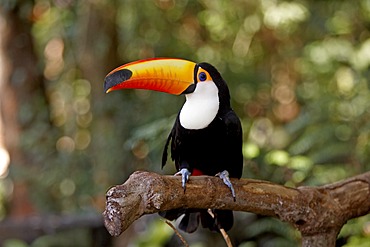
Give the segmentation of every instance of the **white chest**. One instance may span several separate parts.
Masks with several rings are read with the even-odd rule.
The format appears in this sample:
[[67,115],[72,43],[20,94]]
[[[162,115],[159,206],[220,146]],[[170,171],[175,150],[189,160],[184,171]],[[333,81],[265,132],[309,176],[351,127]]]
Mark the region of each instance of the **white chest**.
[[218,89],[214,82],[210,81],[206,81],[198,83],[198,84],[194,92],[186,95],[186,101],[182,108],[180,112],[180,123],[184,128],[189,129],[202,129],[207,127],[213,120],[216,116],[219,109],[219,104]]

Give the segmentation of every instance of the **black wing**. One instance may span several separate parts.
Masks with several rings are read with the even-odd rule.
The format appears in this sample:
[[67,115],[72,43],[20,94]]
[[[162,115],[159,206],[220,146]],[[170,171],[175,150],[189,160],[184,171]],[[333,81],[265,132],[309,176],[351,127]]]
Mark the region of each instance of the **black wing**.
[[162,156],[162,168],[164,167],[167,161],[168,153],[168,148],[171,142],[171,159],[174,160],[179,156],[178,150],[177,148],[178,144],[177,143],[179,142],[178,138],[175,138],[177,133],[178,133],[178,128],[180,125],[179,118],[179,114],[176,119],[173,127],[169,135],[165,144],[165,145]]
[[225,124],[226,130],[226,143],[227,143],[226,147],[228,150],[229,155],[230,153],[228,172],[230,173],[230,177],[240,178],[242,175],[243,164],[242,145],[243,145],[242,136],[243,135],[242,130],[241,123],[238,117],[232,109],[224,115],[223,120]]

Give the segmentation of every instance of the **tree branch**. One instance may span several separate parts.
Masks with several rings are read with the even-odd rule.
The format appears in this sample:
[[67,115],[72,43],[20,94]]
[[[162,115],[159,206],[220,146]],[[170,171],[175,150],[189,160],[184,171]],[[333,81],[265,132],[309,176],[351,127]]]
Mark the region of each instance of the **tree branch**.
[[302,233],[302,246],[335,246],[336,237],[340,230],[347,220],[361,216],[370,212],[370,172],[365,173],[339,182],[319,187],[307,187],[291,188],[265,181],[246,179],[231,179],[236,192],[236,203],[233,199],[229,189],[222,182],[219,178],[208,176],[192,176],[187,185],[185,194],[181,186],[181,178],[176,176],[164,176],[149,172],[134,172],[124,184],[113,187],[107,192],[106,209],[103,213],[106,227],[111,235],[118,236],[137,219],[144,215],[177,208],[229,209],[229,210],[250,212],[262,215],[276,217],[295,226]]

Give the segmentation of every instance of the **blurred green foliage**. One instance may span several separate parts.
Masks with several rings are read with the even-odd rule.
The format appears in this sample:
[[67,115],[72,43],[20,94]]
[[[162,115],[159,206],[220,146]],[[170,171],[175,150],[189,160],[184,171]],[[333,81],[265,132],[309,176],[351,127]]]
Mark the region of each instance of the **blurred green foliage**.
[[[288,1],[276,0],[248,1],[204,0],[108,1],[37,0],[26,3],[5,0],[7,8],[12,8],[17,4],[32,21],[32,31],[40,67],[45,79],[52,129],[46,128],[45,123],[32,123],[38,128],[31,128],[24,132],[22,148],[35,157],[37,165],[20,170],[10,166],[10,176],[3,178],[3,185],[11,189],[11,180],[24,179],[30,183],[33,200],[41,212],[74,212],[95,210],[100,211],[104,205],[104,194],[108,187],[123,182],[134,170],[143,169],[169,174],[175,171],[171,163],[161,171],[160,160],[164,142],[184,98],[146,91],[123,91],[104,95],[102,87],[105,74],[115,67],[126,62],[149,57],[180,57],[199,62],[206,61],[217,67],[230,87],[233,107],[243,121],[245,166],[243,177],[263,179],[290,186],[319,185],[332,182],[370,170],[370,93],[369,86],[370,70],[370,1]],[[248,220],[238,215],[235,226],[237,233],[231,234],[241,246],[271,246],[275,243],[294,246],[298,240],[296,232],[277,220],[268,218]],[[346,246],[361,246],[370,241],[369,215],[351,221],[341,232],[340,237],[349,241]],[[151,246],[152,238],[158,237],[158,245],[168,238],[168,230],[155,221],[149,226],[145,237],[139,235],[134,243],[138,246]],[[24,108],[19,119],[27,118],[28,111],[38,110]]]

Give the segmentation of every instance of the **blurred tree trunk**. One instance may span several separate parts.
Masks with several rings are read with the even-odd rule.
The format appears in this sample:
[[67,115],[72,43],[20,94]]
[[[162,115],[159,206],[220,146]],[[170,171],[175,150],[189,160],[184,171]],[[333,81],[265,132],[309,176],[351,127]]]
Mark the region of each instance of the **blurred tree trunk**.
[[[119,46],[118,41],[117,13],[118,5],[116,0],[105,2],[89,1],[84,2],[84,8],[79,8],[78,20],[77,23],[79,31],[77,37],[77,46],[75,50],[79,51],[77,65],[81,69],[82,77],[90,82],[91,86],[91,103],[92,111],[95,117],[90,129],[93,136],[93,140],[90,146],[93,154],[101,152],[106,147],[106,142],[101,135],[102,130],[106,129],[106,120],[111,121],[111,118],[107,117],[105,111],[107,104],[102,103],[105,95],[103,88],[104,79],[107,73],[120,64],[117,48]],[[137,234],[133,228],[129,228],[131,229],[125,233],[123,238],[115,238],[115,246],[126,246]],[[94,168],[94,173],[98,177],[108,177],[107,173],[111,170],[107,167],[97,165]],[[97,156],[94,163],[101,164],[106,162],[100,159],[106,156]],[[102,209],[105,205],[105,201],[99,199]],[[103,43],[107,45],[104,47],[100,46]]]
[[[82,73],[82,78],[86,79],[91,84],[91,93],[90,98],[91,106],[91,110],[94,120],[88,128],[92,136],[92,141],[89,147],[90,152],[94,156],[95,164],[102,164],[106,163],[105,156],[94,155],[101,152],[106,148],[106,133],[102,133],[107,130],[107,121],[111,121],[111,118],[107,117],[107,108],[108,104],[104,103],[104,98],[105,94],[103,88],[104,79],[107,73],[118,65],[118,57],[117,52],[118,42],[117,23],[116,19],[118,6],[115,0],[107,2],[89,0],[84,3],[84,7],[79,9],[78,18],[76,24],[79,30],[76,39],[77,46],[75,50],[78,51],[77,67],[79,67]],[[110,171],[107,166],[95,165],[94,170],[95,178],[99,179],[99,183],[104,179],[109,179],[110,175],[108,174]],[[99,199],[101,208],[104,208],[104,201]],[[103,181],[108,184],[112,181]]]
[[[103,87],[104,78],[107,73],[115,67],[117,66],[118,60],[117,54],[118,40],[116,15],[118,7],[116,1],[109,1],[109,3],[89,0],[84,3],[84,8],[79,8],[80,14],[76,25],[79,25],[78,46],[76,50],[79,51],[78,58],[78,65],[82,71],[83,77],[91,83],[92,87],[92,98],[95,100],[91,103],[98,102],[104,96]],[[107,44],[104,46],[101,44]]]
[[[5,146],[9,153],[10,157],[10,164],[11,172],[17,172],[26,170],[35,165],[32,158],[22,146],[25,130],[35,128],[33,124],[35,119],[48,117],[45,105],[46,100],[42,76],[37,65],[38,61],[34,51],[33,42],[31,34],[31,17],[33,1],[18,1],[13,5],[0,6],[0,100],[0,120],[3,128],[2,133]],[[29,198],[29,187],[26,179],[15,179],[13,194],[9,208],[9,216],[23,217],[32,214],[35,210]]]

